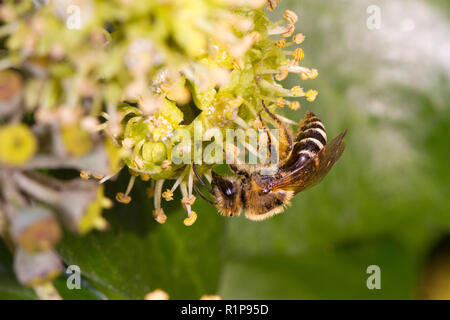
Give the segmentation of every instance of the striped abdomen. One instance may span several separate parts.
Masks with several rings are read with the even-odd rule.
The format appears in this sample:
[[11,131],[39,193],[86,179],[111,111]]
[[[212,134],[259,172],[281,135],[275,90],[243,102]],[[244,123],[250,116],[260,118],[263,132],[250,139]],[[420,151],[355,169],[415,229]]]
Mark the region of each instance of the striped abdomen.
[[297,132],[293,153],[297,155],[296,158],[297,158],[296,165],[298,166],[312,158],[326,145],[327,139],[325,128],[320,119],[312,113],[308,112],[303,120],[299,125]]

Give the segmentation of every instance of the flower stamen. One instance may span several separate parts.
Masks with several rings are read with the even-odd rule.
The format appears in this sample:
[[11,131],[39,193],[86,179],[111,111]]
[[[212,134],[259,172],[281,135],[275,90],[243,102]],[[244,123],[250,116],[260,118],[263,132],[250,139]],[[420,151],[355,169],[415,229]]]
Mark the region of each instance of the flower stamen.
[[293,37],[293,41],[297,44],[301,44],[305,39],[305,35],[303,33],[299,33],[294,36]]
[[191,211],[189,216],[188,217],[184,219],[183,224],[184,222],[184,225],[188,226],[192,226],[195,222],[197,219],[197,213],[195,211]]
[[287,106],[290,108],[290,109],[295,111],[299,109],[300,107],[300,103],[298,101],[294,101],[292,102]]
[[282,80],[286,79],[287,75],[288,77],[288,73],[289,73],[287,68],[286,67],[282,67],[281,69],[280,67],[279,73],[275,75],[275,79],[278,81],[282,81]]
[[298,21],[298,17],[296,13],[290,10],[285,10],[284,13],[284,18],[289,22],[292,24],[294,24]]
[[307,91],[305,95],[306,95],[307,101],[311,102],[315,100],[318,94],[318,91],[311,89]]
[[304,93],[303,89],[299,86],[295,86],[291,88],[291,93],[294,97],[303,96],[304,94]]
[[80,170],[80,177],[85,180],[88,180],[89,179],[91,174],[89,173],[91,172],[87,171],[82,170],[81,172]]
[[161,207],[161,203],[162,189],[164,182],[163,178],[162,180],[157,180],[155,184],[154,201],[154,205],[155,209],[153,210],[153,214],[154,218],[157,222],[161,224],[165,223],[167,217]]
[[302,48],[298,48],[296,49],[295,49],[292,55],[294,59],[295,62],[299,62],[299,61],[303,60],[304,56],[304,52]]
[[278,100],[277,101],[276,104],[277,108],[282,108],[286,105],[287,101],[284,98],[280,97],[276,99]]
[[166,190],[166,191],[162,193],[162,197],[167,201],[169,201],[173,200],[173,192],[169,189]]

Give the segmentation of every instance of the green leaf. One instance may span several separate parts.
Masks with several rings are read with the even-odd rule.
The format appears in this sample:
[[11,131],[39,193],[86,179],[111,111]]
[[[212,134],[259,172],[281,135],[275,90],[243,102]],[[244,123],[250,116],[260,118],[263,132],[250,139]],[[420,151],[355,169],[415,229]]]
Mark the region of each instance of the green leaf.
[[[414,286],[416,273],[415,258],[402,245],[390,240],[377,239],[366,243],[352,243],[333,249],[309,252],[297,255],[286,255],[278,254],[253,256],[248,258],[238,257],[233,257],[225,269],[221,284],[221,294],[224,299],[408,299],[413,298]],[[366,284],[368,278],[372,273],[367,274],[367,268],[372,265],[378,265],[380,269],[380,277],[381,289],[375,289],[369,290]]]
[[[115,295],[107,294],[109,297],[141,299],[148,293],[156,289],[163,289],[174,299],[196,299],[205,294],[216,294],[221,267],[224,224],[215,211],[203,204],[194,208],[198,214],[198,220],[192,227],[186,227],[183,223],[186,214],[177,200],[163,204],[168,218],[164,225],[157,224],[152,217],[153,201],[146,196],[144,182],[137,182],[131,195],[133,199],[131,203],[127,205],[116,203],[112,210],[104,213],[110,224],[110,230],[106,232],[93,232],[82,238],[68,233],[64,239],[59,251],[67,264],[75,264],[79,266],[83,275],[95,286],[106,288]],[[129,174],[125,171],[117,182],[107,184],[107,193],[111,198],[126,185]]]
[[91,285],[86,279],[82,279],[81,286],[80,284],[80,289],[75,288],[71,289],[67,286],[67,277],[64,275],[62,275],[54,281],[54,285],[56,289],[60,295],[62,299],[67,300],[93,300],[106,299],[105,295],[102,291],[98,290]]

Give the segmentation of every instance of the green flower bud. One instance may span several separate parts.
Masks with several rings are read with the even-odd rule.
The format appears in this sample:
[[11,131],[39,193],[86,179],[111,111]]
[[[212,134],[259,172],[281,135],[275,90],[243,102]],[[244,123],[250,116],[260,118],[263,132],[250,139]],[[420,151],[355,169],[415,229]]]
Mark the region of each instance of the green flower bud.
[[145,162],[149,162],[157,164],[159,164],[167,158],[166,146],[161,142],[147,142],[143,145],[142,152],[142,157]]

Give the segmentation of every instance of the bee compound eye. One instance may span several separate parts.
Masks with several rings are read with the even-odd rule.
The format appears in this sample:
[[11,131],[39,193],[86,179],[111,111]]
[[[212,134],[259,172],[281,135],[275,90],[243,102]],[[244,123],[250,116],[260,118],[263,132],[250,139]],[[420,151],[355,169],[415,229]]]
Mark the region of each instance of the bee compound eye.
[[230,196],[234,194],[234,190],[233,190],[230,188],[226,188],[225,193],[227,196]]
[[230,198],[234,196],[236,192],[234,184],[231,181],[227,180],[224,179],[220,185],[222,191],[225,196],[230,197]]

